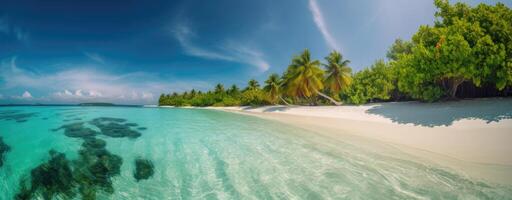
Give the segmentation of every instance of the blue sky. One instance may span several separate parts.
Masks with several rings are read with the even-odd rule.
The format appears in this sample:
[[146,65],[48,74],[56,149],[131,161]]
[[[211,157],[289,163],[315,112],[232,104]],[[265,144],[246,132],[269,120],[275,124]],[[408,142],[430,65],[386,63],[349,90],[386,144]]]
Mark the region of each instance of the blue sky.
[[[237,84],[242,87],[252,78],[262,81],[271,73],[282,73],[292,57],[308,47],[315,58],[322,59],[333,49],[341,51],[345,58],[351,60],[351,67],[356,71],[368,66],[376,60],[385,57],[386,50],[396,38],[409,39],[421,24],[433,24],[435,10],[432,0],[368,0],[352,1],[330,0],[260,0],[256,1],[228,0],[207,1],[195,0],[178,1],[158,0],[139,1],[133,0],[92,0],[88,1],[58,0],[45,1],[35,0],[0,0],[0,103],[70,103],[102,101],[127,104],[155,104],[160,93],[179,92],[194,88],[204,90],[210,89],[218,82],[228,85]],[[494,4],[499,0],[480,1],[465,0],[472,5],[482,2]]]

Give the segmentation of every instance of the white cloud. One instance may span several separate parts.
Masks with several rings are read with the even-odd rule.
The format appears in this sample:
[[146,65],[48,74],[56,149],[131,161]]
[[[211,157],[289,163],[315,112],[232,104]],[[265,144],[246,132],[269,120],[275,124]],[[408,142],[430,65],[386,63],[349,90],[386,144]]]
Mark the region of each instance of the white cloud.
[[236,60],[233,57],[226,55],[221,54],[217,52],[205,49],[204,49],[193,44],[190,40],[190,38],[195,36],[195,35],[187,26],[183,26],[179,25],[180,26],[176,26],[174,30],[173,29],[174,36],[178,41],[187,54],[194,56],[210,59],[216,59],[223,60],[232,61]]
[[84,52],[84,55],[90,59],[96,62],[101,64],[105,64],[105,59],[103,57],[96,53]]
[[[96,70],[77,67],[71,67],[62,71],[58,71],[50,74],[42,74],[19,68],[16,64],[16,59],[12,58],[11,60],[2,62],[0,66],[0,79],[3,83],[0,86],[0,91],[28,89],[46,93],[45,99],[51,102],[74,103],[90,101],[101,101],[119,103],[135,103],[147,104],[156,103],[159,94],[174,91],[180,92],[193,89],[206,89],[210,87],[210,84],[205,82],[192,80],[188,81],[182,81],[174,80],[170,77],[162,77],[157,74],[144,73],[140,72],[120,74],[114,74]],[[130,96],[134,98],[120,98],[120,97]],[[39,98],[34,98],[34,100],[39,100]]]
[[29,99],[33,98],[30,92],[26,91],[22,94],[21,98],[25,99]]
[[325,21],[322,13],[318,5],[317,0],[309,0],[309,8],[313,16],[313,19],[317,27],[320,31],[324,39],[329,47],[330,48],[334,50],[338,50],[339,51],[340,49],[337,42],[330,32]]
[[82,91],[83,90],[78,89],[80,90],[76,90],[74,94],[76,95],[74,96],[82,97],[83,96]]
[[91,90],[92,91],[88,91],[89,96],[92,97],[102,97],[103,96],[102,93],[97,91]]
[[181,25],[176,25],[172,31],[176,40],[178,41],[184,50],[188,55],[209,59],[222,60],[234,62],[244,63],[258,68],[259,70],[264,71],[268,70],[270,65],[265,61],[263,53],[256,50],[245,45],[239,43],[231,42],[218,46],[212,49],[200,46],[195,44],[191,41],[196,35],[189,27]]

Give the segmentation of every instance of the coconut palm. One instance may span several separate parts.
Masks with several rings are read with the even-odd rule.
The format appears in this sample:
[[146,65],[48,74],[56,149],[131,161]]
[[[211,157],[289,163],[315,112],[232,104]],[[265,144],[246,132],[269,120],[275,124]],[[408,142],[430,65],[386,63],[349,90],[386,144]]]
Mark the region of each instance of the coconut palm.
[[219,84],[216,85],[214,91],[215,94],[221,94],[225,92],[224,87],[223,85],[219,83]]
[[329,100],[338,106],[340,104],[320,91],[324,88],[323,82],[323,78],[324,72],[320,67],[321,63],[317,60],[312,60],[308,48],[302,54],[293,58],[291,63],[288,68],[283,78],[285,89],[285,93],[293,97],[302,97],[309,98],[314,96],[319,95]]
[[194,89],[193,88],[190,92],[190,98],[194,98],[197,94],[196,90]]
[[281,96],[280,93],[281,81],[279,75],[275,73],[272,73],[265,82],[264,90],[268,93],[271,100],[275,103],[280,99],[286,104],[289,105]]
[[234,84],[228,89],[227,93],[230,95],[234,95],[235,96],[240,94],[240,90],[236,84]]
[[351,68],[347,65],[351,62],[348,60],[343,60],[343,56],[337,51],[333,51],[325,58],[328,63],[324,65],[326,69],[326,75],[324,84],[331,94],[336,96],[341,91],[349,86],[352,80],[351,77]]
[[252,79],[250,80],[249,80],[247,88],[244,90],[255,90],[260,89],[260,86],[257,80],[253,79]]

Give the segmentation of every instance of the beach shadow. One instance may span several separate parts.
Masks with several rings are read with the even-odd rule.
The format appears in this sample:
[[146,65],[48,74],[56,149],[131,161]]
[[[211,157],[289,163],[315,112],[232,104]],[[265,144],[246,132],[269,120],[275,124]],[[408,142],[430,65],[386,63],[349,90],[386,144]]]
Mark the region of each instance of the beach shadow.
[[266,108],[262,111],[265,112],[280,112],[289,110],[292,107],[288,106],[274,106]]
[[263,107],[258,106],[254,107],[250,106],[244,107],[241,109],[244,111],[248,111],[260,108],[264,108],[262,110],[262,112],[277,112],[286,111],[296,106],[287,106],[281,105],[277,105],[275,106],[261,106]]
[[366,111],[367,113],[372,114],[379,115],[392,120],[393,122],[401,124],[407,124],[411,123],[415,125],[430,127],[441,126],[448,126],[453,124],[453,122],[463,119],[478,119],[483,120],[487,123],[498,122],[501,120],[512,118],[512,98],[494,98],[492,99],[464,100],[460,101],[433,103],[408,102],[390,103],[386,103],[380,104]]

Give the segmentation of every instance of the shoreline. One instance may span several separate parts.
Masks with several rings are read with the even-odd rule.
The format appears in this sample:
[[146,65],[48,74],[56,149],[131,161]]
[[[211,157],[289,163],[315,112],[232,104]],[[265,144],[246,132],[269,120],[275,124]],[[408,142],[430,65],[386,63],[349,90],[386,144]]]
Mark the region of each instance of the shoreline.
[[[254,116],[287,124],[330,137],[342,140],[353,136],[390,145],[406,153],[454,168],[472,176],[509,184],[512,179],[512,155],[512,144],[512,99],[480,99],[428,104],[414,102],[384,103],[354,106],[267,106],[254,108],[248,107],[208,107],[203,109],[217,110]],[[410,119],[417,115],[420,115],[418,119]],[[478,112],[482,115],[473,115]]]

